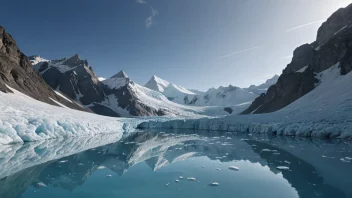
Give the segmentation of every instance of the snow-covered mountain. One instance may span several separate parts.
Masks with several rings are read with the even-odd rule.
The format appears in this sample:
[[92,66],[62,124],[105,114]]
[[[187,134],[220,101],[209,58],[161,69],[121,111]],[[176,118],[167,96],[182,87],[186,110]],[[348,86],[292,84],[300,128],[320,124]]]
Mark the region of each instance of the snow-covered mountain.
[[[169,96],[169,99],[161,92],[152,90],[146,87],[140,85],[131,80],[125,72],[121,71],[109,78],[104,80],[98,78],[91,67],[86,60],[81,60],[78,55],[57,60],[47,60],[43,58],[34,56],[31,57],[35,69],[41,74],[44,79],[55,91],[60,96],[73,101],[81,106],[101,115],[117,117],[121,116],[125,117],[134,116],[180,116],[215,115],[225,115],[229,113],[221,107],[212,108],[192,107],[175,103],[169,100],[171,96],[176,98],[181,95],[191,94],[193,93],[182,87],[165,82],[154,76],[155,89],[162,90]],[[242,109],[246,108],[246,105],[233,105],[232,110],[237,113]]]
[[275,84],[276,84],[277,81],[279,77],[280,76],[276,75],[275,76],[269,79],[264,83],[257,86],[256,85],[252,85],[249,87],[244,89],[247,91],[252,92],[258,95],[258,96],[263,93],[266,93],[269,87]]
[[158,92],[153,91],[138,85],[129,79],[126,73],[122,71],[114,75],[110,78],[102,81],[96,76],[91,66],[90,67],[87,60],[81,60],[77,54],[69,58],[48,61],[44,59],[36,57],[32,57],[33,63],[37,63],[34,67],[43,77],[46,82],[55,90],[80,104],[86,108],[88,108],[98,114],[110,116],[130,116],[181,115],[187,115],[179,108],[169,104],[162,104],[165,102],[170,103],[163,95]]
[[219,88],[212,88],[205,92],[194,90],[190,90],[178,85],[169,82],[154,75],[148,82],[145,86],[146,87],[164,94],[170,101],[181,104],[195,106],[231,106],[253,101],[257,97],[262,93],[265,93],[268,88],[272,85],[276,83],[278,76],[276,75],[272,78],[268,80],[264,83],[258,86],[253,85],[248,88],[242,88],[236,87],[231,85],[227,87],[220,86]]
[[179,101],[183,101],[184,97],[188,95],[196,95],[193,92],[183,87],[169,82],[158,77],[154,75],[152,77],[145,86],[146,87],[153,90],[157,91],[164,94],[170,101],[172,101],[183,104]]
[[184,98],[183,102],[188,105],[203,106],[231,106],[253,101],[258,95],[241,88],[234,86],[230,85],[227,87],[220,86],[219,88],[210,88],[209,90],[202,94],[192,95],[188,95]]

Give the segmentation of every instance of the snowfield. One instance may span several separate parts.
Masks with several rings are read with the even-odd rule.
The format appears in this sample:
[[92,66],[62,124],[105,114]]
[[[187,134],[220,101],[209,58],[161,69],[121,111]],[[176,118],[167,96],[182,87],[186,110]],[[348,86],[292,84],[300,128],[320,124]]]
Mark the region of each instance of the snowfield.
[[83,112],[66,108],[59,107],[40,102],[29,97],[13,89],[14,94],[7,94],[0,91],[0,144],[22,143],[29,141],[36,141],[55,138],[61,138],[81,136],[92,136],[98,134],[106,134],[115,133],[122,134],[134,130],[137,124],[142,120],[123,118],[116,118],[101,116],[95,114]]
[[144,122],[137,127],[142,128],[182,129],[230,131],[237,132],[260,133],[270,133],[282,135],[313,136],[335,138],[333,137],[344,138],[352,138],[352,90],[349,83],[352,82],[352,71],[345,76],[340,75],[339,63],[316,75],[320,82],[316,88],[307,94],[286,107],[276,112],[264,114],[246,115],[235,115],[222,118],[183,119],[176,119],[164,122],[154,121]]

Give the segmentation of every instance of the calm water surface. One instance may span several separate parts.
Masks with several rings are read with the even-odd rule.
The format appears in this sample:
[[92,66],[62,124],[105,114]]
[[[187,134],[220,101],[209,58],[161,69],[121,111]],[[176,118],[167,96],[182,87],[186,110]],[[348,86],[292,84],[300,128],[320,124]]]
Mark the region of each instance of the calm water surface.
[[[144,132],[131,134],[114,143],[97,147],[105,142],[100,139],[92,138],[88,140],[65,140],[0,147],[0,198],[100,198],[133,197],[190,197],[194,198],[235,197],[239,198],[258,197],[278,198],[311,197],[334,197],[339,198],[352,197],[352,143],[347,141],[293,138],[295,137],[271,137],[264,135],[259,136],[248,134],[244,135],[232,133],[200,132],[196,134],[190,134],[183,131],[177,131],[172,133],[156,132]],[[229,166],[236,166],[240,170],[230,170]],[[280,170],[280,166],[287,167],[289,170]],[[217,182],[219,186],[212,186],[212,182]],[[187,180],[194,177],[194,181]]]

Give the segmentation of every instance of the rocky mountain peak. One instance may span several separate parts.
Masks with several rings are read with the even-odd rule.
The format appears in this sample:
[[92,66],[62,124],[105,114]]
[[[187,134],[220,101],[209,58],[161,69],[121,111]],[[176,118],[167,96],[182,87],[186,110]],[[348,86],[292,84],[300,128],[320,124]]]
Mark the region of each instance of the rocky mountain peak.
[[84,109],[78,105],[74,103],[70,102],[54,93],[48,86],[40,75],[34,70],[30,61],[27,56],[26,56],[21,52],[12,36],[6,32],[4,28],[0,26],[0,91],[7,92],[12,92],[7,86],[9,86],[33,98],[52,105],[56,105],[58,104],[52,100],[54,100],[68,107],[80,110]]
[[122,69],[121,71],[111,77],[112,78],[128,78],[128,76]]
[[78,66],[88,66],[88,61],[86,60],[81,60],[78,54],[76,54],[74,55],[63,62],[63,65],[66,65],[71,67]]
[[341,8],[332,14],[322,25],[318,30],[317,37],[316,41],[318,46],[324,45],[325,44],[337,33],[341,30],[345,28],[348,24],[351,25],[352,17],[352,4],[344,8]]

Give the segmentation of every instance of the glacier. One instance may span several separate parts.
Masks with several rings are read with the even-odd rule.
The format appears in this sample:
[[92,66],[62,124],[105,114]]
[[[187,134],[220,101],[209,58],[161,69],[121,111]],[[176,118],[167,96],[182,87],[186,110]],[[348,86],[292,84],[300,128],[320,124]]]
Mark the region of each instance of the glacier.
[[62,138],[82,136],[92,136],[98,134],[105,134],[118,133],[122,134],[126,132],[134,130],[136,126],[142,119],[122,118],[116,118],[96,115],[96,114],[65,108],[50,105],[36,100],[9,87],[14,92],[13,94],[0,92],[0,144],[4,144],[21,143],[31,141],[37,141],[55,138]]
[[256,133],[269,133],[277,135],[308,136],[324,137],[329,138],[352,138],[352,91],[350,88],[350,83],[352,80],[352,72],[345,75],[340,75],[339,62],[330,68],[317,74],[317,78],[320,80],[315,89],[286,107],[278,111],[272,113],[247,115],[235,115],[219,118],[183,119],[175,119],[163,122],[150,120],[139,124],[138,128],[143,129],[155,129],[159,128],[168,129],[181,129],[204,130]]

